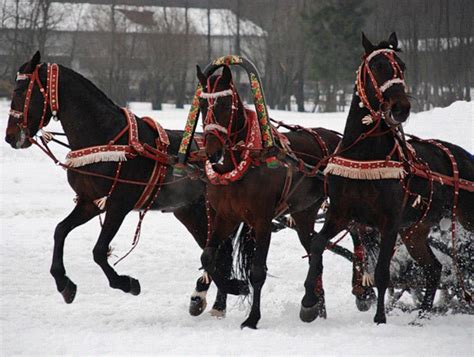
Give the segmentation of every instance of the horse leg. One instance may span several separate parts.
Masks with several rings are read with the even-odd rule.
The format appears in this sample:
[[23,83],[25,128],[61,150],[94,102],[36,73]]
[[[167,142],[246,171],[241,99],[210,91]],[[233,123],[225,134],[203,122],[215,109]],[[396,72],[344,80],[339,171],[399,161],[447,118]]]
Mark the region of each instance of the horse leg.
[[432,309],[433,303],[437,288],[438,288],[441,275],[442,267],[441,263],[437,259],[428,244],[427,239],[430,229],[430,225],[420,225],[418,228],[414,229],[408,238],[406,236],[406,231],[402,233],[403,241],[410,255],[423,269],[426,281],[426,289],[421,306],[421,312],[422,314]]
[[213,223],[213,229],[208,243],[201,256],[201,262],[206,275],[208,272],[222,293],[233,294],[233,295],[248,294],[248,285],[243,281],[234,279],[230,280],[217,264],[218,260],[217,251],[222,242],[234,232],[239,223],[238,221],[225,219],[217,215]]
[[331,213],[331,207],[328,212],[328,217],[322,229],[319,233],[314,233],[312,238],[310,251],[311,257],[308,273],[304,284],[305,288],[305,294],[302,300],[300,312],[300,319],[305,322],[311,322],[319,316],[325,317],[324,294],[322,287],[322,274],[323,270],[322,255],[329,240],[343,230],[347,225],[347,220],[338,219],[333,219]]
[[[220,246],[217,253],[217,265],[218,269],[223,276],[226,280],[230,279],[232,273],[233,255],[233,240],[229,236]],[[211,315],[217,317],[224,317],[226,310],[227,294],[218,289],[215,301],[213,307],[210,312]],[[235,237],[235,239],[239,239],[239,237]]]
[[366,226],[356,225],[349,230],[354,245],[353,264],[352,287],[352,293],[355,297],[355,302],[359,311],[368,311],[374,301],[375,301],[376,297],[375,293],[372,287],[373,283],[372,275],[367,271],[366,256],[363,242],[362,241],[361,235],[367,236],[368,234]]
[[[196,281],[196,288],[191,297],[191,301],[189,310],[191,315],[196,316],[200,315],[205,309],[207,305],[206,297],[208,289],[213,279],[206,272]],[[224,280],[230,279],[232,267],[232,254],[233,248],[231,239],[227,239],[218,247],[216,255],[216,268],[222,276]],[[227,300],[227,294],[223,292],[218,288],[215,302],[211,311],[210,312],[211,315],[217,317],[225,317],[226,304]]]
[[295,228],[297,232],[300,242],[304,248],[307,254],[310,254],[311,242],[312,235],[314,231],[314,224],[320,207],[324,199],[322,198],[306,209],[292,214],[291,215],[295,222]]
[[85,223],[100,213],[99,209],[91,201],[79,200],[77,204],[70,214],[56,226],[54,237],[54,245],[52,263],[50,270],[51,275],[54,277],[57,289],[63,297],[66,303],[72,303],[75,297],[77,287],[66,275],[63,259],[64,244],[67,236],[73,229]]
[[110,287],[124,291],[133,295],[138,295],[140,292],[140,286],[139,281],[131,277],[118,275],[114,269],[109,264],[107,259],[110,242],[111,242],[116,234],[129,210],[116,208],[112,205],[107,211],[100,235],[96,244],[93,250],[93,257],[95,262],[101,267],[109,282]]
[[253,329],[257,329],[257,324],[261,317],[260,307],[261,295],[261,290],[266,279],[266,273],[267,269],[266,265],[266,261],[268,253],[271,236],[271,219],[268,223],[260,225],[256,225],[255,230],[255,250],[252,257],[252,261],[250,273],[250,280],[253,290],[253,295],[251,311],[247,319],[241,324],[241,328],[248,327]]
[[385,293],[390,281],[390,264],[398,232],[397,233],[396,225],[392,225],[381,230],[381,241],[379,254],[375,270],[375,283],[378,292],[377,297],[377,306],[376,313],[374,317],[374,322],[378,324],[386,323],[385,306]]
[[[204,200],[199,200],[198,202],[181,207],[173,212],[174,215],[187,229],[191,233],[201,249],[204,249],[207,239],[208,223],[208,219]],[[206,309],[207,303],[206,299],[208,290],[210,286],[210,279],[209,281],[201,277],[197,280],[195,289],[191,296],[189,308],[189,313],[193,316],[198,316]]]

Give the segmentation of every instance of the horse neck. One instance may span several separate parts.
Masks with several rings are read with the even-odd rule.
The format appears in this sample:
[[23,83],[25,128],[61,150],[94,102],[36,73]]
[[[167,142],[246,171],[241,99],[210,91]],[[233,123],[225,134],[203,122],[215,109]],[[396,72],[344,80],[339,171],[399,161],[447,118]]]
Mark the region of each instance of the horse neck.
[[[385,159],[392,149],[395,142],[393,135],[390,132],[383,135],[379,135],[367,137],[356,144],[343,153],[342,156],[352,159],[359,160],[380,160]],[[359,99],[354,93],[343,136],[341,143],[341,149],[344,149],[350,146],[358,139],[360,135],[369,131],[375,124],[366,125],[362,123],[362,118],[369,114],[369,111],[365,108],[359,108]],[[374,133],[377,134],[387,130],[388,128],[384,122],[382,121]]]
[[[244,128],[245,125],[249,125],[249,123],[246,124],[246,117],[245,110],[244,106],[239,97],[237,99],[237,107],[238,107],[235,119],[236,121],[235,127],[237,132],[239,131],[238,135],[235,137],[234,142],[236,144],[240,142],[245,142],[247,134],[247,127]],[[224,163],[221,168],[221,172],[227,172],[233,170],[235,167],[229,150],[226,150],[224,157]],[[239,163],[241,159],[240,150],[238,151],[233,151],[235,159]]]
[[60,104],[58,116],[59,118],[72,150],[76,150],[86,147],[106,144],[111,140],[123,129],[126,124],[126,119],[121,109],[108,98],[94,85],[83,77],[68,68],[62,67],[60,69],[59,82]]

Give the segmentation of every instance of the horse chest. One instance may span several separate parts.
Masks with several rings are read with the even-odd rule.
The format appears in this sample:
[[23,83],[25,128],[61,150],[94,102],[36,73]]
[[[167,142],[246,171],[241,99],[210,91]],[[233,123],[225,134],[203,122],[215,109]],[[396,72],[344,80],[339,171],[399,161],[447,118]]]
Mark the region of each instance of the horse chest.
[[340,214],[345,215],[348,219],[357,221],[364,224],[373,223],[385,219],[385,217],[393,217],[399,215],[402,209],[404,196],[402,187],[397,180],[355,180],[334,176],[330,176],[329,181],[329,196],[334,209]]

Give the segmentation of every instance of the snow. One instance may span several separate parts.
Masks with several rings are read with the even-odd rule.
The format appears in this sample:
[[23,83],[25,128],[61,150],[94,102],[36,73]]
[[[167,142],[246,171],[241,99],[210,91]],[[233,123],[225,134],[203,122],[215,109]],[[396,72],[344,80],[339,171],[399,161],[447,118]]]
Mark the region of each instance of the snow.
[[[328,314],[328,319],[306,324],[301,322],[298,316],[301,299],[304,293],[303,282],[307,272],[307,261],[301,258],[304,252],[294,231],[286,230],[274,234],[268,260],[269,274],[262,294],[262,317],[257,331],[239,328],[248,311],[248,306],[230,296],[226,318],[218,320],[206,312],[195,318],[187,313],[189,298],[199,274],[200,250],[186,230],[172,215],[152,212],[145,218],[140,244],[131,255],[115,268],[121,274],[127,274],[140,280],[143,292],[137,297],[109,288],[105,276],[92,259],[92,250],[99,232],[99,220],[95,219],[71,232],[66,242],[64,260],[68,275],[78,286],[76,300],[70,306],[64,303],[49,273],[52,252],[54,227],[73,209],[73,193],[66,182],[64,170],[54,166],[38,149],[14,150],[2,140],[0,144],[1,195],[0,304],[0,355],[154,355],[158,354],[227,355],[297,354],[326,355],[473,355],[474,317],[466,315],[435,316],[421,327],[408,326],[416,315],[395,310],[388,315],[388,324],[377,326],[372,323],[374,308],[365,313],[357,311],[351,291],[351,265],[341,257],[326,252],[324,281]],[[404,131],[426,138],[435,137],[456,143],[473,152],[473,103],[457,102],[449,107],[412,115]],[[318,114],[271,111],[274,118],[307,126],[321,126],[343,131],[346,113]],[[154,116],[166,128],[183,129],[187,110],[167,109],[161,112],[152,112],[143,107],[137,114]],[[127,218],[113,242],[116,254],[120,256],[129,249],[138,215],[132,212]],[[0,100],[1,132],[5,129],[9,102]],[[212,287],[208,296],[208,304],[212,305],[216,290]],[[342,243],[351,250],[351,243],[346,239]],[[64,157],[65,151],[58,148],[59,157]]]

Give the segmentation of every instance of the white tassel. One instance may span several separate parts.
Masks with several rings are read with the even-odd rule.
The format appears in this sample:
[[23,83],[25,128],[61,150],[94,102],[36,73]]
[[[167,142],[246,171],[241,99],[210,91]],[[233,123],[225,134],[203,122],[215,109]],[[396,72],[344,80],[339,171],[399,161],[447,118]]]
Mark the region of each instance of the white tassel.
[[369,125],[373,123],[373,118],[369,115],[367,115],[362,118],[362,123],[365,125]]
[[329,203],[327,199],[326,198],[322,204],[320,209],[325,213],[326,213],[329,207]]
[[421,202],[421,196],[419,195],[418,194],[412,205],[413,209],[414,208],[420,204]]
[[105,207],[107,200],[108,197],[106,196],[103,197],[95,200],[93,202],[99,209],[103,211],[105,208]]
[[374,281],[374,277],[370,274],[366,272],[365,271],[362,277],[362,286],[373,286]]
[[54,134],[51,133],[42,129],[41,130],[41,135],[45,142],[48,143],[54,138]]

